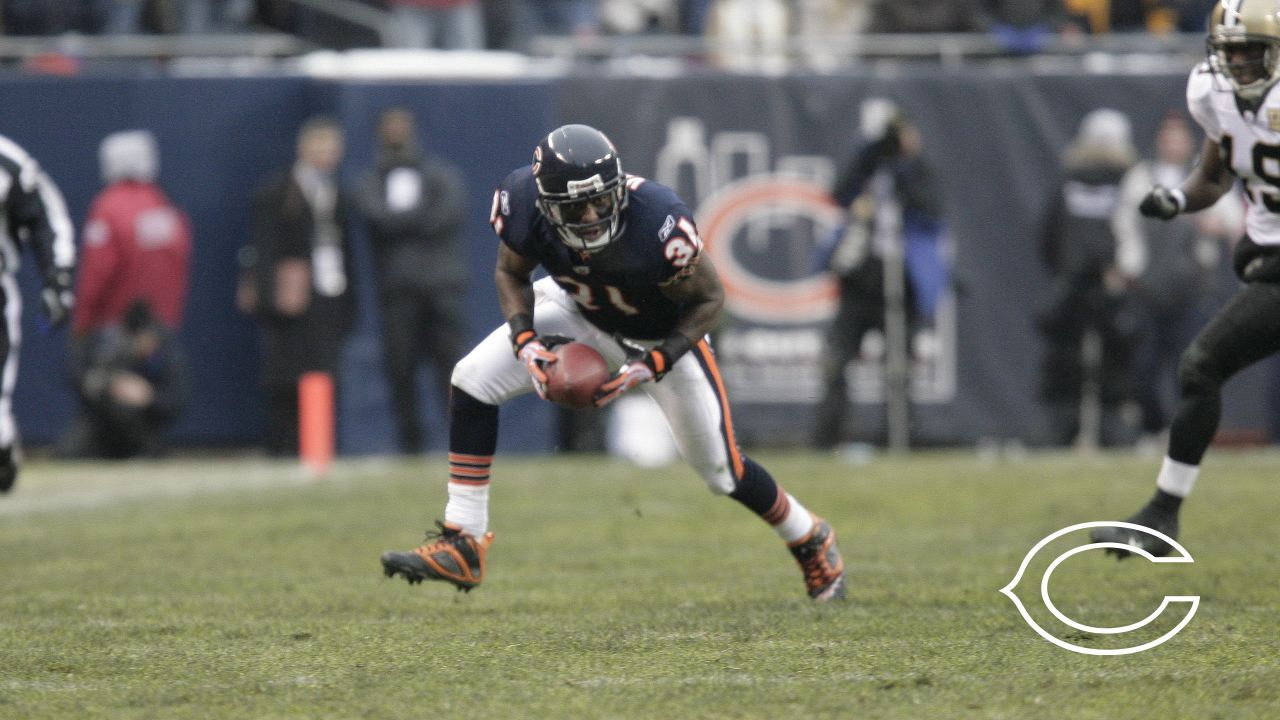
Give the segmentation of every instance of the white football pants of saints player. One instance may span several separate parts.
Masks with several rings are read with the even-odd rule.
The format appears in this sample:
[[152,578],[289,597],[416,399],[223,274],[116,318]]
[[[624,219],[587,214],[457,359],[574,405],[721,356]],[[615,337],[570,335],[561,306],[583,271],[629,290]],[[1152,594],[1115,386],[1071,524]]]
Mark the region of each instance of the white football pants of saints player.
[[[736,488],[735,476],[742,475],[742,456],[734,438],[723,384],[708,342],[704,338],[675,363],[661,381],[642,384],[637,388],[651,396],[665,415],[680,453],[714,493],[729,494]],[[504,324],[493,331],[456,365],[452,377],[452,384],[482,402],[496,405],[534,390],[527,370],[512,352],[508,326]],[[540,335],[563,335],[596,348],[613,369],[621,368],[628,354],[616,340],[583,317],[571,297],[549,277],[535,281],[534,325]]]

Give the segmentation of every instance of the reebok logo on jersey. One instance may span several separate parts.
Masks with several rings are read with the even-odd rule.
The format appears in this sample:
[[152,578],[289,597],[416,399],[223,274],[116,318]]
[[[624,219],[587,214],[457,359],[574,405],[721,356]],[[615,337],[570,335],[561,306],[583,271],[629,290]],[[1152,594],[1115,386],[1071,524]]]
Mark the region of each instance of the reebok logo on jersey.
[[658,235],[659,241],[665,243],[673,231],[676,225],[676,221],[673,215],[668,215],[660,229]]

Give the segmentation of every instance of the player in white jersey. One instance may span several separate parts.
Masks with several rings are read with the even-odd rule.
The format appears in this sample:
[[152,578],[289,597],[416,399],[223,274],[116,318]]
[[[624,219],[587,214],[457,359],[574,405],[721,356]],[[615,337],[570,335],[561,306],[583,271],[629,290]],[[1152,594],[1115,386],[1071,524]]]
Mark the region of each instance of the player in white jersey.
[[[1249,365],[1280,351],[1280,91],[1275,87],[1280,78],[1280,0],[1221,0],[1210,16],[1207,60],[1193,70],[1186,89],[1190,112],[1206,133],[1199,164],[1178,188],[1154,187],[1139,206],[1144,215],[1168,219],[1178,214],[1196,212],[1212,206],[1240,178],[1247,203],[1246,236],[1237,243],[1232,264],[1244,285],[1204,328],[1181,357],[1179,368],[1179,402],[1169,433],[1167,453],[1157,477],[1155,495],[1130,521],[1177,538],[1179,505],[1190,492],[1199,474],[1201,460],[1217,429],[1221,410],[1221,387],[1226,380]],[[1141,547],[1155,555],[1166,555],[1172,548],[1152,535],[1119,528],[1097,528],[1091,538],[1096,542],[1115,542]],[[1124,558],[1128,552],[1109,550]]]

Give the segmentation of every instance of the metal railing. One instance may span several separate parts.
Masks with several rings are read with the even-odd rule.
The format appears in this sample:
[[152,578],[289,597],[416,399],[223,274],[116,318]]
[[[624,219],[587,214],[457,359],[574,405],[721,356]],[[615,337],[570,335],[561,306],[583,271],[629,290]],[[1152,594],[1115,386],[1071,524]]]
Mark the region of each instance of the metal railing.
[[[788,67],[823,67],[831,69],[880,60],[933,62],[947,66],[994,60],[1086,61],[1099,58],[1156,58],[1174,56],[1198,56],[1204,52],[1203,34],[1121,34],[1048,38],[1031,54],[1013,51],[989,34],[948,33],[944,34],[853,34],[789,38],[771,54]],[[0,60],[20,60],[57,52],[86,60],[169,57],[270,58],[295,57],[319,48],[314,43],[284,32],[254,32],[199,35],[112,35],[0,36]],[[769,52],[732,45],[712,38],[686,35],[582,36],[532,36],[525,51],[529,56],[585,64],[644,58],[717,65],[727,57],[767,59]],[[390,14],[352,0],[290,0],[296,4],[330,16],[374,35],[385,45],[390,28]]]
[[[1052,57],[1079,58],[1091,55],[1198,55],[1204,52],[1204,35],[1200,33],[1155,35],[1139,33],[1048,37],[1031,53],[1021,52],[1002,43],[996,36],[983,33],[940,33],[936,34],[851,34],[789,37],[779,49],[784,59],[800,63],[820,55],[843,65],[882,59],[931,61],[948,65],[999,58]],[[707,60],[731,54],[768,54],[767,49],[748,49],[717,39],[694,36],[666,35],[637,36],[539,36],[530,40],[529,51],[531,55],[587,62],[611,60],[637,56]]]

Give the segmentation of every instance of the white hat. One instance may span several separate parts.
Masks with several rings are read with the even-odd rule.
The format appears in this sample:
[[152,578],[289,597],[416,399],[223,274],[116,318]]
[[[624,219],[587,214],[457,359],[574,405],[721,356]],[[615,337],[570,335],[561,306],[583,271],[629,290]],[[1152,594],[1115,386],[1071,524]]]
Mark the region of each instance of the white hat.
[[1099,108],[1088,113],[1081,122],[1077,138],[1082,145],[1093,145],[1116,148],[1126,148],[1132,146],[1131,121],[1123,112],[1109,108]]
[[148,130],[130,130],[109,134],[101,143],[99,152],[100,170],[103,182],[108,184],[127,179],[148,182],[154,181],[158,174],[158,150],[155,136]]

